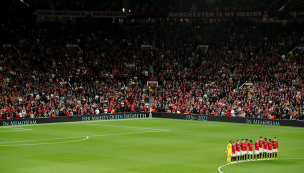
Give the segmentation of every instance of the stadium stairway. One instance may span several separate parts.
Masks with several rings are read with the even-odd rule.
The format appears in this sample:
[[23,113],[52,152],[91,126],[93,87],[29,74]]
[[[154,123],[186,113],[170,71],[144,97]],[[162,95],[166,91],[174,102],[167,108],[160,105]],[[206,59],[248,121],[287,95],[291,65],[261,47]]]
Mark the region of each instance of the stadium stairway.
[[48,0],[46,1],[50,3],[50,9],[55,11],[56,9],[51,0]]
[[154,76],[154,72],[153,65],[149,65],[149,72],[151,76]]
[[149,108],[152,108],[152,106],[155,100],[153,96],[150,96],[149,99]]

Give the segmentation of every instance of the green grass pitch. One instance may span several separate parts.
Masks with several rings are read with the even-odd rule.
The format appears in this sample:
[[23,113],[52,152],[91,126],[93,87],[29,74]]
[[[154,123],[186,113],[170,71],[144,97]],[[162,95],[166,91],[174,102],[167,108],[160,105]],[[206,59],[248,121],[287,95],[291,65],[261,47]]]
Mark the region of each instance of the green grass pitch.
[[220,171],[227,173],[261,173],[302,172],[304,163],[304,129],[299,127],[269,126],[234,123],[199,121],[153,118],[147,119],[107,120],[103,121],[87,122],[56,123],[5,127],[0,127],[0,173],[58,173],[62,172],[83,173],[194,173],[219,173],[218,167],[226,164],[226,147],[229,141],[245,138],[255,140],[261,136],[269,138],[276,136],[279,143],[278,160],[255,161],[238,163],[222,167]]

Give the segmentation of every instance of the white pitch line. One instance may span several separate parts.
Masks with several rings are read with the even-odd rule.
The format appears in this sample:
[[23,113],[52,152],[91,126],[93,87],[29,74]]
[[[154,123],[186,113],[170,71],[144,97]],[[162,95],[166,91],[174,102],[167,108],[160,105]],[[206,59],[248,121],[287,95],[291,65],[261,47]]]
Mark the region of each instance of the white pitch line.
[[[32,129],[27,129],[19,128],[15,128],[9,131],[1,131],[0,129],[0,133],[3,132],[12,132],[19,131],[23,131],[34,130]],[[15,131],[15,129],[16,129],[16,130]],[[19,129],[19,130],[18,131],[18,129]]]
[[[138,134],[142,133],[159,132],[163,132],[161,131],[146,131],[142,132],[138,132],[126,133],[108,134],[100,135],[84,136],[74,137],[58,138],[43,139],[35,140],[16,141],[10,142],[4,142],[0,143],[0,146],[14,146],[31,145],[40,145],[44,144],[42,145],[49,144],[55,144],[68,143],[82,141],[88,139],[90,138],[88,137],[92,137],[107,136],[123,135],[130,134]],[[86,137],[85,139],[70,141],[61,142],[49,143],[30,144],[26,144],[12,145],[1,145],[4,144],[15,143],[28,142],[41,141],[48,140],[61,139],[76,138],[80,138],[82,137]]]
[[[0,143],[0,146],[18,146],[33,145],[42,145],[53,144],[57,144],[68,143],[77,142],[89,139],[89,135],[88,137],[87,135],[85,139],[76,140],[72,141],[58,142],[50,143],[46,143],[32,144],[26,144],[12,145],[1,145]],[[42,141],[40,140],[33,140],[36,141]],[[22,142],[22,141],[14,141],[17,142]],[[11,142],[9,143],[13,143],[15,142]],[[48,139],[43,139],[46,140]],[[23,143],[24,142],[26,141],[23,141]]]
[[86,121],[82,121],[66,122],[58,122],[50,123],[34,124],[30,124],[20,125],[4,126],[0,126],[0,128],[14,128],[14,127],[16,128],[21,126],[24,127],[30,126],[47,125],[53,125],[70,124],[87,123],[97,122],[101,122],[118,121],[135,120],[144,120],[142,119],[147,120],[152,118],[129,118],[127,119],[114,119],[102,120]]
[[40,141],[51,140],[64,139],[73,138],[77,138],[88,137],[86,136],[80,136],[76,137],[71,137],[57,138],[42,139],[34,140],[28,140],[20,141],[6,142],[1,142],[0,145],[4,143],[11,143],[26,142]]
[[134,127],[122,126],[108,125],[93,124],[88,124],[91,125],[104,126],[115,127],[130,128],[140,129],[153,130],[167,131],[171,131],[170,130],[162,129],[146,128],[138,127]]
[[89,137],[91,137],[106,136],[122,135],[129,134],[138,134],[143,133],[158,132],[163,132],[161,131],[145,131],[143,132],[139,132],[125,133],[112,134],[98,135],[93,135]]
[[[221,168],[225,166],[232,165],[232,164],[227,164],[220,166],[218,169],[218,170],[220,173],[224,173],[225,172],[221,171]],[[281,159],[277,159],[280,160],[285,160],[290,159],[291,160],[300,159],[304,159],[304,158],[283,158]],[[247,161],[245,162],[240,162],[232,163],[235,164],[240,163],[253,162],[251,161]],[[273,160],[259,160],[262,161],[275,161]]]

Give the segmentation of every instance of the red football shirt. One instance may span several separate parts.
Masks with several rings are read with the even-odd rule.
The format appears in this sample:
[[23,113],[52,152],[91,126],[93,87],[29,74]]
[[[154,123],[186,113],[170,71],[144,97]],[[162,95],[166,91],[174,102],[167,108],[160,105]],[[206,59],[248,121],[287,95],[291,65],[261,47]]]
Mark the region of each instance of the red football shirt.
[[259,142],[255,142],[255,150],[259,151]]
[[236,146],[236,151],[239,152],[240,152],[240,150],[241,144],[237,143]]
[[263,140],[261,138],[259,141],[259,148],[263,148]]
[[267,141],[264,141],[264,149],[267,149],[268,143]]
[[247,146],[246,142],[241,142],[241,150],[243,151],[247,151]]
[[272,141],[273,147],[273,149],[278,149],[278,141]]
[[253,151],[253,143],[248,143],[249,151]]
[[236,152],[236,145],[232,145],[232,153],[235,154]]
[[268,150],[272,150],[272,142],[268,142]]

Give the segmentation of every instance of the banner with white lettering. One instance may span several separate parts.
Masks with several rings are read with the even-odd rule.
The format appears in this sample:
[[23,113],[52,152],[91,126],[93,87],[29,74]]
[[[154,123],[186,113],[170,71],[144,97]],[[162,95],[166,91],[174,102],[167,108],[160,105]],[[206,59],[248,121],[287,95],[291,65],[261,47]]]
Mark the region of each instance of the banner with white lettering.
[[144,50],[150,50],[152,46],[150,45],[141,45],[141,49]]
[[206,53],[208,49],[209,45],[198,45],[197,50],[200,50]]
[[10,50],[12,45],[10,44],[3,44],[3,48],[7,50],[8,52]]
[[300,44],[298,47],[299,52],[300,51],[303,51],[304,49],[304,44]]
[[127,17],[127,13],[123,12],[105,11],[61,11],[43,10],[38,10],[37,9],[36,14],[38,17],[79,17],[98,18],[125,18]]
[[169,12],[167,15],[168,18],[259,18],[268,17],[270,18],[278,16],[278,13],[276,12],[258,11],[253,11],[251,12]]
[[147,85],[153,88],[159,87],[158,86],[158,81],[147,81]]

